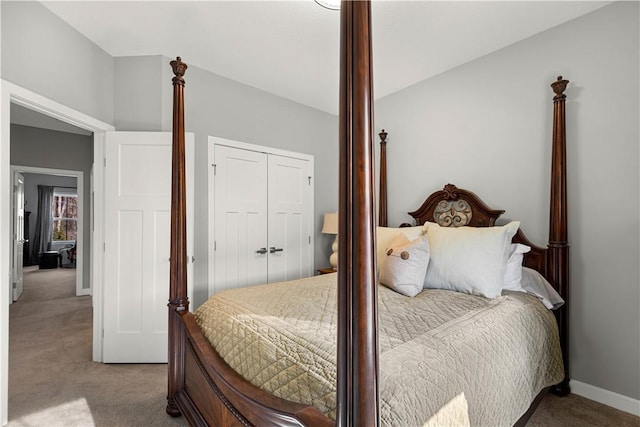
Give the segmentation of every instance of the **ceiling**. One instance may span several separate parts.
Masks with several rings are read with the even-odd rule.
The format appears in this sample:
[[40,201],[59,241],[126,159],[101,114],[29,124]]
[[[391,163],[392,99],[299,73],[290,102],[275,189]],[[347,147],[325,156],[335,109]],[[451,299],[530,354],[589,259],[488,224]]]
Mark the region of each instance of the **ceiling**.
[[[185,62],[263,90],[333,114],[338,113],[338,97],[340,12],[322,8],[312,0],[291,1],[136,1],[82,1],[42,2],[53,12],[113,56],[164,55],[170,57],[181,56]],[[374,1],[372,5],[375,96],[379,98],[601,7],[609,2],[573,1]]]
[[[42,2],[45,6],[114,57],[148,55],[180,56],[189,64],[329,113],[338,114],[339,43],[339,12],[325,9],[311,0],[292,1],[80,1]],[[611,2],[576,1],[374,1],[372,5],[375,97],[379,98],[492,52],[601,7]]]
[[80,128],[66,123],[57,119],[45,115],[17,104],[11,102],[10,109],[10,123],[15,124],[52,130],[62,132],[84,135],[92,135],[92,132]]

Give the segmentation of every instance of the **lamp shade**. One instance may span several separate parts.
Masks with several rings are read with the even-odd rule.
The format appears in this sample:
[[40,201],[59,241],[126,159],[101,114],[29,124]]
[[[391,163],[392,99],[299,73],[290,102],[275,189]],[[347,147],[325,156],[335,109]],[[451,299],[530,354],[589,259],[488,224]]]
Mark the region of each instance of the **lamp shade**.
[[340,10],[341,8],[341,1],[339,0],[315,0],[316,3],[328,9],[333,10]]
[[335,212],[324,213],[324,219],[322,231],[323,234],[334,234],[334,235],[338,234],[338,214]]

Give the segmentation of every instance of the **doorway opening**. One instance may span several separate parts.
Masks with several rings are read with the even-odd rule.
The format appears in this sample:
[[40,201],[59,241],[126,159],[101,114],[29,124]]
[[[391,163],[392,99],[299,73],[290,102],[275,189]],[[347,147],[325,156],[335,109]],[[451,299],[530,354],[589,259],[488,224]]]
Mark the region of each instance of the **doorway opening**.
[[[85,271],[88,257],[85,248],[89,247],[85,225],[85,196],[84,173],[79,171],[12,165],[11,169],[14,182],[22,182],[23,190],[21,196],[19,187],[14,184],[14,194],[12,198],[13,226],[12,262],[13,302],[19,298],[21,293],[22,273],[24,267],[37,266],[42,274],[51,269],[60,268],[72,269],[74,274],[76,296],[91,295],[89,271]],[[17,205],[20,199],[24,205]]]
[[[1,80],[0,114],[0,168],[6,171],[10,169],[10,155],[11,125],[10,112],[14,104],[65,124],[70,124],[93,133],[93,166],[90,172],[89,187],[91,191],[87,201],[90,206],[90,235],[91,259],[85,264],[90,266],[89,280],[92,298],[90,298],[93,328],[92,335],[93,339],[92,348],[93,361],[102,362],[102,344],[101,333],[103,320],[102,301],[102,287],[103,261],[101,255],[104,241],[103,216],[104,202],[103,198],[104,180],[104,142],[106,132],[115,130],[113,126],[5,80]],[[0,425],[7,424],[8,394],[9,328],[9,311],[11,296],[11,245],[6,240],[0,247],[0,276],[7,278],[0,285]],[[10,173],[0,174],[0,226],[6,230],[11,230],[12,218],[11,204],[12,182]]]

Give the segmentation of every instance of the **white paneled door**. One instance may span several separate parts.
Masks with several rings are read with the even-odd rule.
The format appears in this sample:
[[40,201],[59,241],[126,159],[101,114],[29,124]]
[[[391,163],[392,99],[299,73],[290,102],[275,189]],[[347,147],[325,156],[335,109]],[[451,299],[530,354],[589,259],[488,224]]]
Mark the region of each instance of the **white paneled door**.
[[215,145],[215,259],[214,276],[216,292],[228,289],[267,282],[268,267],[267,222],[267,157],[262,153]]
[[269,247],[268,282],[291,280],[310,276],[312,268],[310,226],[312,199],[313,194],[309,161],[277,155],[268,155],[268,192],[269,196],[268,207],[268,235]]
[[12,277],[12,297],[13,301],[17,301],[23,292],[23,254],[25,240],[24,231],[24,219],[25,215],[24,204],[24,176],[20,173],[16,172],[14,175],[14,184],[13,188],[14,194],[14,199],[13,244]]
[[214,147],[215,170],[214,181],[214,292],[246,286],[307,277],[312,274],[312,241],[311,237],[313,196],[312,161],[217,144]]
[[[171,192],[171,133],[133,132],[108,132],[106,142],[105,187],[104,308],[103,359],[104,363],[167,363],[167,305],[169,294],[170,214]],[[186,134],[187,181],[187,228],[189,261],[193,259],[193,159],[194,141],[193,134]],[[188,277],[191,300],[193,263],[189,262]]]

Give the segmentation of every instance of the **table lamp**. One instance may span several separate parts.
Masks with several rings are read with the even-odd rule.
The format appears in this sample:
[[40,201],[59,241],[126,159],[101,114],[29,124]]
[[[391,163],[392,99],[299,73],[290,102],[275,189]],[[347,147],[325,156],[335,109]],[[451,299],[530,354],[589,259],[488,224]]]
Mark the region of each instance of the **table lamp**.
[[324,219],[322,231],[323,234],[332,234],[336,236],[334,241],[332,245],[332,253],[329,259],[330,265],[335,269],[337,268],[338,258],[337,259],[338,243],[338,212],[330,212],[324,214]]

